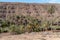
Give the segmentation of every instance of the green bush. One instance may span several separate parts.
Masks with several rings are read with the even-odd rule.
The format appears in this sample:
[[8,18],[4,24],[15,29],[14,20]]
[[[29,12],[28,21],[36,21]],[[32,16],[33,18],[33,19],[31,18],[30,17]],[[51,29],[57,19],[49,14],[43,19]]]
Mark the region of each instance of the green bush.
[[2,28],[0,26],[0,33],[2,33]]
[[10,32],[13,34],[19,34],[24,33],[24,26],[22,25],[18,26],[14,25],[11,25],[10,28]]
[[25,28],[25,32],[32,32],[32,27],[29,23]]
[[2,28],[1,26],[0,31],[0,33],[4,33],[9,32],[9,28],[8,27]]

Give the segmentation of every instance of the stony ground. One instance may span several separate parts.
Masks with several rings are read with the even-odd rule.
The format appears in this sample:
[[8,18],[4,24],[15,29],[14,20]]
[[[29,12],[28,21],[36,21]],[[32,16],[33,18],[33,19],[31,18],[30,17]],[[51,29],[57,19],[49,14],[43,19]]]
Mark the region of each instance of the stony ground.
[[17,35],[9,35],[9,33],[0,34],[0,40],[60,40],[60,32],[31,32],[33,33],[28,33]]

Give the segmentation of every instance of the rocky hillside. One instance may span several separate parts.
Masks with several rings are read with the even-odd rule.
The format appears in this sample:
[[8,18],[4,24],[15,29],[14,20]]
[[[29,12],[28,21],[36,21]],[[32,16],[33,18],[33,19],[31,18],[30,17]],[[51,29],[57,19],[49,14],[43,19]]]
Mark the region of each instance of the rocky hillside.
[[18,33],[31,32],[37,32],[49,30],[60,30],[60,7],[59,9],[60,5],[60,4],[45,4],[31,3],[19,3],[5,2],[0,2],[0,30],[1,34],[3,32],[11,32],[16,33],[14,32]]
[[[60,16],[60,7],[59,9],[60,5],[60,4],[44,4],[32,3],[14,3],[6,2],[8,3],[2,2],[0,2],[0,17],[3,18],[15,15],[19,15],[30,16],[40,19],[40,17],[45,18],[48,20],[49,19],[50,21],[51,18],[55,18]],[[50,9],[51,11],[55,11],[51,14]],[[53,15],[53,16],[52,17],[52,15]]]

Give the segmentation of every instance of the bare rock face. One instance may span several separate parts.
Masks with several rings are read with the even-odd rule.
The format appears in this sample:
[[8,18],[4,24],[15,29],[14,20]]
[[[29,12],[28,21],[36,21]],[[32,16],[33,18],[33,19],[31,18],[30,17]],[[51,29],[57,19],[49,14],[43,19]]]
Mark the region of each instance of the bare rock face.
[[[0,18],[5,18],[5,19],[9,17],[9,16],[13,17],[14,15],[18,15],[31,16],[36,18],[41,19],[40,17],[42,17],[44,19],[50,20],[54,18],[59,18],[60,20],[59,16],[60,18],[60,7],[59,9],[60,5],[60,4],[44,4],[32,3],[17,3],[5,2],[0,2]],[[53,12],[51,14],[51,11],[55,11]],[[53,7],[52,8],[52,6],[53,6]]]

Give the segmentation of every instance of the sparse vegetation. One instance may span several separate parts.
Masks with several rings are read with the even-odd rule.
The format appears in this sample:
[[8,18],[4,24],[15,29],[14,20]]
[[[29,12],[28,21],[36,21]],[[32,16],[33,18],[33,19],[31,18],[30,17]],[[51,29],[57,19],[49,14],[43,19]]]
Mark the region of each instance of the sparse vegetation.
[[[60,30],[58,27],[53,27],[53,26],[50,26],[50,24],[49,21],[45,21],[43,22],[40,20],[33,17],[30,17],[30,16],[28,17],[27,16],[16,16],[16,17],[14,17],[14,20],[12,20],[12,22],[8,20],[0,20],[0,33],[3,33],[3,32],[9,32],[13,34],[21,34],[21,33],[25,33],[25,32],[40,32],[40,31],[46,31],[46,30],[56,29],[56,30]],[[14,23],[13,21],[15,21]],[[12,18],[13,19],[13,18]]]
[[55,5],[54,7],[53,5],[48,8],[48,13],[50,13],[52,15],[55,11]]
[[[31,16],[29,15],[33,13],[31,11],[27,11],[28,14],[25,16],[21,15],[23,14],[19,15],[13,14],[9,16],[8,14],[6,19],[1,18],[3,19],[0,19],[0,33],[6,32],[10,32],[14,34],[19,34],[27,32],[37,32],[50,30],[54,29],[55,30],[60,30],[60,27],[59,29],[60,26],[57,26],[56,26],[52,24],[56,21],[57,17],[53,19],[53,13],[55,12],[55,6],[54,5],[50,5],[47,9],[47,13],[51,15],[50,17],[52,17],[51,19],[47,21],[47,20],[46,16],[47,18],[46,14],[43,18],[42,15],[41,16],[38,11],[38,9],[36,13],[39,14],[39,17],[41,19],[39,19]],[[36,7],[35,10],[37,9]],[[43,9],[42,11],[44,12]],[[34,4],[33,6],[35,6]]]

